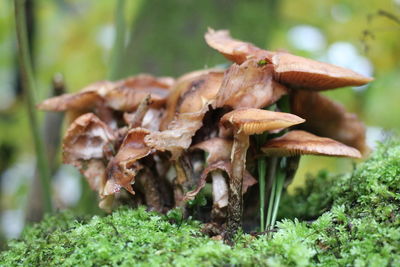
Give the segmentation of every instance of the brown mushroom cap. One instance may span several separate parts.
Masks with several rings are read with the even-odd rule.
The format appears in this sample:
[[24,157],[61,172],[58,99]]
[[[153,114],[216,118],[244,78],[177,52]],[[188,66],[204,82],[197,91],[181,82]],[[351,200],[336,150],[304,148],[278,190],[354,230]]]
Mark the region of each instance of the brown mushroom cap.
[[105,181],[105,169],[106,167],[104,163],[112,154],[111,149],[116,138],[111,128],[110,128],[95,115],[92,113],[87,113],[77,118],[69,127],[63,139],[63,159],[64,163],[73,165],[78,168],[81,173],[85,176],[92,189],[98,191],[101,195]]
[[148,74],[140,74],[135,76],[126,78],[126,79],[115,82],[115,87],[104,95],[107,105],[116,110],[127,111],[132,111],[137,108],[143,98],[150,94],[151,98],[152,106],[157,107],[164,105],[169,94],[170,87],[173,83],[173,79],[168,77],[162,77],[158,78]]
[[52,111],[83,110],[89,110],[95,106],[103,103],[103,94],[107,92],[113,88],[113,83],[108,81],[101,81],[89,85],[81,90],[80,92],[75,93],[65,94],[47,99],[37,105],[37,108],[41,110]]
[[250,56],[259,58],[271,57],[273,53],[269,51],[261,49],[250,43],[245,42],[232,38],[228,30],[220,30],[216,31],[212,29],[209,29],[205,36],[206,43],[211,47],[219,52],[223,55],[229,60],[239,64],[243,63]]
[[331,89],[348,86],[358,86],[363,85],[373,80],[372,78],[366,77],[348,69],[334,65],[313,60],[297,56],[287,53],[277,52],[272,58],[272,62],[274,66],[274,77],[277,81],[290,86],[293,88],[298,88],[318,91]]
[[191,113],[200,111],[205,104],[209,103],[215,99],[219,90],[224,77],[224,73],[222,72],[211,72],[204,74],[200,76],[190,84],[188,88],[183,95],[181,95],[176,107],[176,112],[183,113]]
[[348,146],[329,138],[320,137],[304,131],[298,130],[293,130],[280,137],[269,140],[261,149],[266,155],[271,156],[287,157],[307,154],[329,156],[361,158],[361,153],[356,149]]
[[[215,93],[216,94],[219,88],[220,83],[216,84],[219,75],[215,73],[224,71],[217,69],[205,69],[191,72],[179,77],[175,83],[172,87],[166,103],[166,111],[164,114],[160,127],[163,130],[167,129],[169,124],[174,118],[178,112],[188,112],[185,106],[188,102],[184,100],[186,96],[190,95],[192,96],[198,94],[197,91],[207,90],[209,89],[199,89],[203,84],[207,84],[211,85],[211,95],[216,86]],[[210,92],[207,92],[207,95],[210,95]],[[207,75],[211,73],[215,74]],[[213,78],[209,80],[212,76]],[[223,72],[221,75],[223,76]],[[196,108],[198,108],[198,104]]]
[[221,119],[221,123],[226,127],[231,125],[239,131],[237,132],[242,132],[247,135],[260,134],[267,131],[290,127],[290,126],[298,124],[303,123],[305,120],[295,115],[288,113],[270,111],[261,109],[256,109],[251,108],[247,109],[240,109],[234,110],[224,115]]

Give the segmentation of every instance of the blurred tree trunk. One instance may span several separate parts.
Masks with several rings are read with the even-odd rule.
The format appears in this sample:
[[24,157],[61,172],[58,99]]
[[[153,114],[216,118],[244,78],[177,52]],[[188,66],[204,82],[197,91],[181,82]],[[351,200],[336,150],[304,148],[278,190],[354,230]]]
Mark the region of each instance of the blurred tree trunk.
[[247,1],[231,0],[168,0],[147,0],[142,3],[140,12],[131,25],[129,32],[129,38],[119,70],[119,78],[141,72],[149,72],[158,75],[168,75],[177,76],[189,71],[213,66],[225,62],[222,56],[207,46],[203,37],[208,27],[216,29],[229,29],[234,37],[252,42],[261,47],[266,47],[278,22],[279,14],[279,0],[251,0]]

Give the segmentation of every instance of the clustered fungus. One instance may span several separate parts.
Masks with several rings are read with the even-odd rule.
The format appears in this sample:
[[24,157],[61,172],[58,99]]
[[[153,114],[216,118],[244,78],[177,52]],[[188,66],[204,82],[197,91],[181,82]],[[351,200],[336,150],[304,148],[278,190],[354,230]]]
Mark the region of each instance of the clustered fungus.
[[[226,69],[213,68],[191,72],[176,79],[141,74],[118,81],[103,81],[92,84],[77,93],[63,95],[48,99],[38,105],[39,109],[53,111],[66,111],[71,122],[63,140],[63,161],[77,167],[86,178],[92,189],[98,191],[101,208],[110,211],[119,203],[135,206],[147,205],[149,209],[165,212],[175,207],[182,207],[189,216],[188,200],[193,200],[211,179],[211,193],[207,195],[209,206],[202,209],[204,221],[218,222],[224,231],[220,233],[230,242],[241,227],[244,213],[246,220],[260,220],[260,227],[263,232],[265,221],[270,231],[274,226],[281,193],[285,184],[289,184],[296,171],[300,155],[307,154],[359,158],[368,151],[365,141],[365,127],[356,115],[349,113],[339,104],[321,95],[319,91],[348,86],[358,86],[373,80],[344,68],[296,56],[289,53],[268,51],[232,38],[227,30],[214,31],[210,29],[205,35],[206,43],[234,63]],[[264,218],[265,204],[268,204],[267,221]],[[259,213],[255,211],[254,206],[260,207]],[[269,194],[269,203],[263,202]],[[261,198],[256,198],[258,189]],[[259,187],[254,186],[258,181]]]

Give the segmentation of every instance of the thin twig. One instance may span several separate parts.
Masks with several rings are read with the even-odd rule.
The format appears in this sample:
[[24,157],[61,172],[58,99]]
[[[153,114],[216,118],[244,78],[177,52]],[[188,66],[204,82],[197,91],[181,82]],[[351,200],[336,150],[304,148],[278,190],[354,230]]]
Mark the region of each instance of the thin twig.
[[44,146],[40,134],[40,128],[38,122],[37,114],[35,108],[35,102],[34,98],[35,88],[35,83],[32,70],[31,59],[29,52],[27,38],[26,25],[24,9],[24,0],[14,0],[15,8],[16,29],[18,45],[18,54],[20,65],[22,83],[25,95],[25,99],[27,107],[30,126],[34,142],[38,168],[43,188],[43,196],[45,211],[50,213],[52,210],[52,204],[50,180],[51,176],[48,164],[44,151]]
[[140,126],[145,115],[149,109],[150,108],[151,100],[151,94],[148,94],[140,103],[132,119],[129,124],[129,129],[131,129]]

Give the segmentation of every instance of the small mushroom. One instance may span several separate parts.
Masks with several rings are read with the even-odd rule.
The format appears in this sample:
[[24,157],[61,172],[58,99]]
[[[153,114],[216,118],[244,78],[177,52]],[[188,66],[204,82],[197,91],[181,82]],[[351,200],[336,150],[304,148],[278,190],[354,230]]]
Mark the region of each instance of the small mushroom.
[[234,137],[234,141],[231,155],[232,169],[232,176],[230,182],[230,191],[228,208],[227,239],[231,240],[236,232],[241,227],[242,211],[243,204],[242,193],[243,174],[245,170],[246,154],[249,144],[249,136],[253,134],[260,134],[266,131],[268,131],[285,128],[304,122],[302,118],[292,114],[258,109],[242,109],[234,110],[226,114],[221,118],[221,122],[225,127],[229,127],[233,129]]
[[268,156],[273,157],[289,157],[286,166],[285,174],[278,170],[277,176],[272,186],[272,191],[276,191],[271,196],[269,206],[269,215],[267,218],[267,226],[273,228],[275,223],[281,195],[285,180],[291,180],[294,176],[300,155],[310,154],[315,155],[358,158],[361,158],[361,153],[356,149],[329,138],[320,137],[304,131],[298,130],[293,130],[280,137],[272,139],[262,146],[261,150]]

